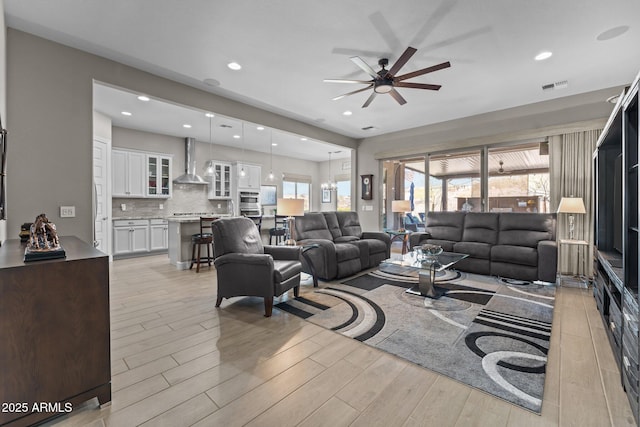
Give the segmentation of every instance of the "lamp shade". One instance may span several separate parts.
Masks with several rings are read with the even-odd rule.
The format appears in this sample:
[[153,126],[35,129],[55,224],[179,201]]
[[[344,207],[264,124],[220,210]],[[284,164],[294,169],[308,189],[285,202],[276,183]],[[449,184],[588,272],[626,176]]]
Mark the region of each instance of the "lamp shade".
[[585,214],[586,212],[585,206],[581,197],[563,197],[558,207],[557,213],[564,213]]
[[396,200],[392,201],[392,212],[396,213],[400,213],[411,212],[410,201],[408,200]]
[[277,198],[277,204],[276,209],[278,215],[289,216],[304,216],[304,199],[299,199]]

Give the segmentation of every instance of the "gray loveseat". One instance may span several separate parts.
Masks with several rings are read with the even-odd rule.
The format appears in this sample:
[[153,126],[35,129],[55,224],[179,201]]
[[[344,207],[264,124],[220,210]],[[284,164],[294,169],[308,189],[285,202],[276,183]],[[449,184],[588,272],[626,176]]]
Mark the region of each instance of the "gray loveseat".
[[330,211],[328,212],[313,212],[307,213],[302,217],[297,217],[295,223],[295,237],[299,245],[318,244],[319,248],[310,250],[307,254],[312,263],[318,278],[328,280],[350,276],[362,270],[378,265],[381,261],[390,257],[390,238],[385,232],[362,232],[357,212]]
[[427,216],[424,233],[413,233],[410,237],[410,248],[426,242],[439,245],[446,251],[469,254],[469,257],[457,263],[454,268],[473,273],[491,275],[521,280],[555,282],[557,265],[556,214],[522,213],[476,213],[454,212],[430,212]]

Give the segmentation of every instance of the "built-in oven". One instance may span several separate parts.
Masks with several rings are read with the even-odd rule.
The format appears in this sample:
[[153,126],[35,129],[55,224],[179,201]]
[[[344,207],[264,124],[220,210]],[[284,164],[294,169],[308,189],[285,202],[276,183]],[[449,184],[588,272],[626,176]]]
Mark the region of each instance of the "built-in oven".
[[245,216],[261,216],[261,210],[259,201],[260,199],[260,193],[251,191],[240,191],[238,195],[239,201],[239,214]]

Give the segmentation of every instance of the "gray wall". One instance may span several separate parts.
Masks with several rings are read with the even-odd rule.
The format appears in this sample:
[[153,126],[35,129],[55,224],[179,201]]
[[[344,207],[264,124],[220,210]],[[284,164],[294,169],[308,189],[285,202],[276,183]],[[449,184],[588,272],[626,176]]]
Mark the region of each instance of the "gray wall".
[[[356,148],[356,141],[350,138],[175,82],[13,29],[7,29],[7,114],[11,119],[11,142],[8,154],[8,227],[10,236],[17,235],[20,223],[32,221],[39,212],[47,213],[62,235],[76,235],[87,242],[92,240],[92,148],[92,85],[94,79],[178,103],[279,129],[335,144]],[[76,218],[59,218],[59,205],[76,205]]]

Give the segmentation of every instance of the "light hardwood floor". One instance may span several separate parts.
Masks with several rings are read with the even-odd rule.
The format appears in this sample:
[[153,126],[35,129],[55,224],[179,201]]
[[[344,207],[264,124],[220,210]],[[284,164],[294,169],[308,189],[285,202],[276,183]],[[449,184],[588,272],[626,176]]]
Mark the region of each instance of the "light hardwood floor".
[[[602,323],[590,290],[558,288],[542,411],[540,416],[391,355],[307,322],[274,308],[273,318],[264,318],[262,300],[257,298],[237,298],[224,301],[220,310],[214,307],[216,296],[216,269],[204,267],[198,275],[193,271],[176,271],[165,255],[115,261],[111,269],[111,338],[113,403],[100,410],[95,400],[75,409],[73,413],[49,423],[58,426],[267,426],[516,426],[626,426],[635,424]],[[311,285],[304,285],[301,292],[313,292]]]

